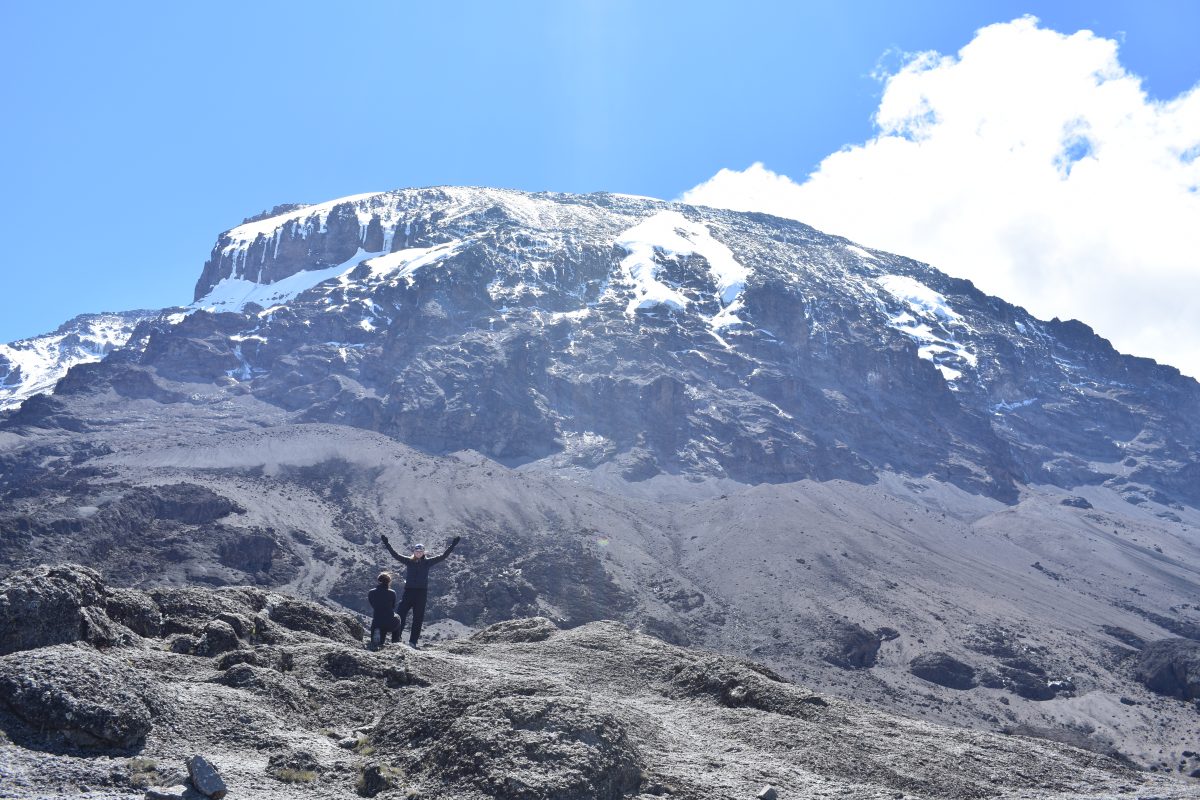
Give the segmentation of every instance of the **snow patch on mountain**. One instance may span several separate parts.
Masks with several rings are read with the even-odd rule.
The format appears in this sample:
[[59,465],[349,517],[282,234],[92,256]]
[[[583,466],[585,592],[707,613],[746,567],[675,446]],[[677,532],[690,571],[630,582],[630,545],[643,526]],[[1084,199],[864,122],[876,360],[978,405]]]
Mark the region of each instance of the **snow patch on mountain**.
[[412,248],[389,253],[364,251],[360,247],[354,256],[342,263],[323,269],[301,271],[272,283],[260,283],[241,278],[229,277],[222,280],[204,297],[192,304],[191,310],[204,310],[212,312],[241,312],[251,303],[273,310],[293,300],[299,295],[327,281],[335,279],[343,288],[359,282],[349,276],[361,265],[368,267],[370,273],[361,280],[364,285],[388,282],[393,285],[403,278],[411,283],[413,275],[420,269],[454,254],[465,244],[458,240],[427,248]]
[[957,341],[950,330],[951,326],[968,328],[961,315],[955,311],[945,297],[909,276],[895,275],[884,275],[876,281],[886,292],[903,305],[906,309],[889,316],[889,326],[912,338],[918,345],[918,356],[932,362],[952,388],[962,378],[964,369],[977,367],[977,356],[963,344]]
[[913,312],[921,316],[932,316],[945,321],[959,321],[963,318],[952,308],[944,296],[909,276],[895,275],[886,275],[878,278],[878,283],[895,298],[908,305]]
[[676,310],[684,310],[690,302],[683,293],[659,279],[660,257],[675,258],[694,255],[704,258],[716,288],[721,310],[709,320],[711,330],[720,339],[718,331],[743,322],[737,315],[742,307],[742,296],[750,271],[736,259],[728,247],[715,239],[706,226],[689,220],[677,211],[669,210],[654,214],[618,236],[615,243],[629,254],[619,263],[622,273],[635,289],[627,307],[627,314],[632,315],[638,310],[664,304]]
[[[854,245],[845,245],[848,251],[862,259],[870,261],[877,261],[876,257],[867,251]],[[893,277],[901,277],[899,276],[890,276]]]
[[[365,280],[371,283],[381,283],[386,281],[391,285],[397,285],[400,279],[406,279],[411,286],[415,274],[418,270],[455,254],[464,246],[465,242],[460,239],[426,248],[411,248],[384,254],[364,254],[360,248],[359,255],[366,255],[354,263],[354,267],[361,261],[370,271]],[[344,285],[352,283],[349,277],[352,268],[341,275],[339,282]]]
[[143,320],[158,316],[158,312],[145,311],[120,314],[88,314],[75,318],[52,333],[0,345],[0,410],[15,407],[32,395],[51,390],[73,365],[98,361],[114,350],[125,345],[137,324]]
[[337,277],[378,253],[366,253],[360,249],[355,256],[341,264],[319,270],[301,271],[273,283],[259,283],[241,278],[229,277],[222,280],[205,296],[192,304],[191,309],[215,312],[240,312],[251,303],[266,307],[286,304],[300,294],[327,280]]

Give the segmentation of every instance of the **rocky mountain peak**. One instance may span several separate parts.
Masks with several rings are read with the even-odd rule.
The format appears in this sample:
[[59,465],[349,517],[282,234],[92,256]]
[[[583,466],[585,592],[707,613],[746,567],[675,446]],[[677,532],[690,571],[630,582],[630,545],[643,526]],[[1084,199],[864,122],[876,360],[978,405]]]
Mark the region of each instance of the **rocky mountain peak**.
[[[607,194],[583,196],[447,187],[365,194],[287,210],[222,233],[197,285],[195,308],[240,314],[241,322],[219,322],[195,313],[186,325],[151,336],[145,360],[165,372],[211,380],[232,376],[259,396],[317,419],[363,425],[435,452],[473,448],[508,463],[540,458],[590,468],[606,463],[626,477],[679,473],[773,482],[809,477],[866,480],[880,468],[933,476],[1012,500],[1023,483],[1106,483],[1195,501],[1198,433],[1186,410],[1200,410],[1200,384],[1150,360],[1122,356],[1080,322],[1043,321],[921,263],[855,245],[792,221]],[[186,364],[163,361],[172,336],[207,342]],[[1165,441],[1179,449],[1165,468]]]

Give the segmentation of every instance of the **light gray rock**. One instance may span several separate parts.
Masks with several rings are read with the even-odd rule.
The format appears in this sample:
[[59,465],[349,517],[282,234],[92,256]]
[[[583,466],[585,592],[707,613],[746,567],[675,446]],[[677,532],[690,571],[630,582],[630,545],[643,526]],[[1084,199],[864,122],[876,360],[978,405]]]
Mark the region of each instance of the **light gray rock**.
[[168,787],[150,787],[146,789],[144,796],[144,800],[188,800],[189,797],[197,797],[198,793],[184,785],[177,785]]
[[201,755],[192,755],[187,760],[187,766],[191,782],[195,789],[213,800],[222,800],[228,792],[225,782],[214,765]]
[[57,645],[0,656],[0,704],[25,723],[25,729],[13,733],[30,747],[52,746],[61,743],[102,750],[127,751],[143,743],[153,724],[152,708],[161,708],[163,702],[151,679],[131,668],[123,661],[80,646]]

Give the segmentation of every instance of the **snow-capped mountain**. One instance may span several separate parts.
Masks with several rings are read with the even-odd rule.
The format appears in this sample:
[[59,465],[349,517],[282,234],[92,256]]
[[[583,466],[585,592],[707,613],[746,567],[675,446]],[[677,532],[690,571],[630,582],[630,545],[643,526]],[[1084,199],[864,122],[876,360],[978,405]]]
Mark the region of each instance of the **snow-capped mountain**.
[[[254,395],[318,419],[362,425],[436,452],[470,448],[513,463],[536,458],[592,467],[609,462],[625,476],[682,473],[775,481],[806,477],[863,479],[883,468],[937,476],[1002,497],[1015,498],[1019,485],[1109,483],[1128,492],[1200,499],[1199,447],[1199,386],[1169,367],[1119,354],[1081,322],[1044,321],[919,262],[862,247],[791,221],[616,195],[578,196],[442,187],[359,195],[247,222],[221,236],[197,284],[194,308],[243,313],[243,323],[201,315],[152,338],[143,363],[209,380],[226,375],[246,382]],[[187,364],[175,363],[186,342],[206,342]]]
[[1195,711],[1134,685],[1128,655],[1154,638],[1200,638],[1200,384],[1170,367],[1120,354],[1082,322],[1041,319],[926,265],[777,218],[612,194],[574,195],[453,187],[370,193],[310,206],[284,206],[220,234],[185,312],[143,320],[118,354],[71,369],[49,396],[35,396],[0,418],[0,565],[78,559],[73,533],[86,533],[85,555],[120,583],[272,584],[362,610],[363,592],[382,568],[375,531],[431,542],[463,534],[465,564],[442,584],[430,620],[455,631],[527,614],[547,614],[565,625],[613,617],[670,640],[752,655],[824,688],[959,724],[1029,731],[1068,726],[1078,741],[1157,764],[1200,735]]
[[160,316],[161,311],[135,310],[112,313],[84,314],[70,320],[51,333],[0,345],[0,410],[15,407],[32,395],[51,390],[73,365],[98,361],[126,343],[139,322]]

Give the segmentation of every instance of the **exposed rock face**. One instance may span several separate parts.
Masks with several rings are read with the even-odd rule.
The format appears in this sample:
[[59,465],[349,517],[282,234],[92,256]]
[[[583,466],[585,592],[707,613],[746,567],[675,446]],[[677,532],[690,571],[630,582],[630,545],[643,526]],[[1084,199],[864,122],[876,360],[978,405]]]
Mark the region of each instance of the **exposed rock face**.
[[943,651],[919,655],[910,662],[909,671],[913,674],[922,679],[947,688],[963,690],[974,688],[977,684],[975,678],[975,671],[973,667],[956,659]]
[[[468,638],[422,651],[365,652],[332,627],[328,636],[276,626],[273,643],[253,642],[216,660],[169,652],[161,639],[136,638],[105,653],[85,643],[49,645],[0,656],[0,758],[6,767],[5,795],[20,800],[67,794],[83,785],[118,796],[141,793],[132,775],[170,782],[189,757],[219,748],[220,781],[209,784],[198,761],[189,763],[193,782],[204,791],[265,798],[374,796],[389,791],[408,796],[539,800],[663,796],[694,800],[755,796],[767,774],[779,797],[824,793],[863,800],[902,793],[931,797],[1036,796],[1050,800],[1133,792],[1174,800],[1192,796],[1192,787],[1128,768],[1117,761],[1059,743],[946,728],[819,696],[754,663],[679,648],[613,623],[594,623],[563,632],[543,618],[502,623]],[[285,599],[254,589],[181,591],[170,595],[169,619],[199,619],[232,604],[246,618]],[[138,754],[127,766],[95,757],[96,749],[113,756]],[[224,663],[235,652],[249,660]]]
[[1154,692],[1172,697],[1191,700],[1200,699],[1200,642],[1184,639],[1164,639],[1147,644],[1139,655],[1135,669],[1136,678]]
[[482,795],[518,798],[600,798],[616,800],[638,789],[641,773],[637,752],[623,723],[605,708],[605,704],[552,683],[507,681],[490,683],[450,684],[427,689],[384,717],[372,735],[372,741],[396,760],[405,774],[475,791]]
[[142,743],[152,727],[151,705],[162,702],[152,690],[145,690],[146,680],[119,660],[69,645],[58,645],[0,656],[0,703],[25,724],[11,732],[30,747],[44,747],[44,731],[61,736],[67,743],[90,748],[128,750]]
[[0,345],[0,411],[18,406],[25,400],[39,393],[49,391],[75,365],[96,362],[125,345],[140,322],[156,318],[169,311],[134,310],[125,312],[81,315],[69,320],[52,333]]
[[[113,626],[106,612],[109,591],[102,582],[98,573],[85,567],[69,565],[57,567],[43,567],[15,574],[0,584],[0,655],[83,639],[104,644],[113,634]],[[125,616],[118,595],[114,603],[118,618]]]

